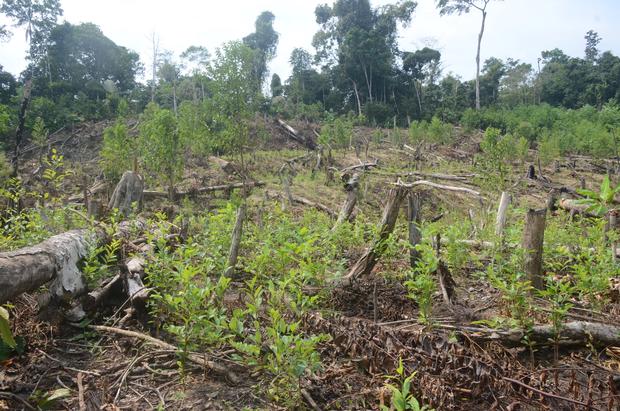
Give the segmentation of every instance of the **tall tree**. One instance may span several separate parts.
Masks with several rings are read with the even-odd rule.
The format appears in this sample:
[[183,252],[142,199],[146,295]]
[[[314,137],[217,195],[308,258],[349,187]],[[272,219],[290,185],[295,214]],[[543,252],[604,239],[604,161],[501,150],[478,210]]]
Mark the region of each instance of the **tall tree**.
[[282,96],[283,90],[282,83],[280,77],[276,72],[272,76],[270,86],[271,93],[272,97]]
[[326,65],[334,65],[341,84],[340,88],[350,101],[350,96],[355,98],[358,114],[362,113],[362,104],[381,99],[385,102],[390,94],[387,89],[395,71],[395,57],[398,53],[397,35],[399,23],[406,26],[409,22],[417,4],[412,1],[403,1],[373,9],[368,0],[336,0],[332,6],[320,5],[315,9],[316,21],[322,28],[314,35],[313,44],[317,53],[317,60]]
[[427,47],[423,48],[414,52],[404,52],[402,57],[403,61],[403,70],[411,79],[416,96],[418,104],[420,116],[422,116],[422,93],[423,83],[426,79],[431,85],[439,75],[439,62],[441,58],[441,52]]
[[46,55],[49,35],[56,24],[58,17],[62,16],[63,12],[59,0],[4,0],[0,8],[0,12],[4,14],[13,21],[15,26],[25,28],[25,37],[29,44],[28,58],[32,63],[36,63]]
[[480,55],[481,43],[484,32],[487,13],[487,7],[491,0],[437,0],[437,6],[440,11],[440,15],[460,14],[468,13],[473,8],[481,12],[481,25],[477,41],[476,64],[476,109],[480,109]]
[[[59,0],[4,0],[0,6],[0,11],[13,21],[16,27],[25,27],[25,33],[29,48],[27,57],[30,62],[30,68],[37,64],[47,53],[48,40],[50,33],[55,26],[58,18],[63,12]],[[26,75],[22,100],[19,111],[17,129],[15,135],[15,144],[13,156],[13,175],[17,176],[20,147],[25,125],[25,119],[30,99],[30,94],[32,87],[31,70],[29,69]],[[2,31],[6,33],[4,26]]]
[[586,41],[585,56],[586,60],[590,62],[594,62],[597,58],[599,54],[598,45],[602,39],[598,34],[598,33],[593,30],[589,30],[584,37]]
[[243,43],[257,52],[255,56],[254,71],[259,90],[260,90],[267,75],[267,64],[275,57],[276,53],[279,36],[273,27],[275,16],[269,11],[263,11],[257,18],[255,24],[255,32],[243,38]]

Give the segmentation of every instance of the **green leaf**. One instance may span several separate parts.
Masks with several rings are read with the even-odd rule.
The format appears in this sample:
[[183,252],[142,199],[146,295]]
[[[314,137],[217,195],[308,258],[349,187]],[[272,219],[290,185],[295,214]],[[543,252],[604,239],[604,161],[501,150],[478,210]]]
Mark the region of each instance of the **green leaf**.
[[600,199],[605,203],[610,203],[613,198],[613,193],[608,175],[605,175],[604,179],[601,185],[600,192]]
[[9,313],[4,307],[0,307],[0,339],[10,347],[14,349],[17,344],[12,334],[10,326],[9,317]]

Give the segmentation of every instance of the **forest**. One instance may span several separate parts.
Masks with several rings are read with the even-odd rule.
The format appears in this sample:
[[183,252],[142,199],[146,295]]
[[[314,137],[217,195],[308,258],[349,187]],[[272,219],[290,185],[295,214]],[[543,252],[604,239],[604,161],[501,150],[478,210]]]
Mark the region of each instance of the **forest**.
[[476,15],[478,36],[471,39],[472,80],[444,70],[442,51],[433,48],[403,49],[399,33],[416,22],[416,1],[398,0],[377,7],[369,0],[329,0],[303,19],[318,26],[310,50],[295,48],[289,56],[290,76],[282,78],[270,69],[283,34],[276,31],[277,10],[260,12],[244,37],[230,40],[213,49],[195,43],[179,53],[163,49],[155,32],[150,57],[113,42],[96,24],[66,22],[61,0],[4,0],[0,2],[0,42],[26,34],[26,68],[20,73],[0,72],[0,409],[13,410],[515,410],[619,410],[620,400],[620,57],[603,49],[596,27],[583,34],[583,56],[570,56],[560,49],[540,50],[536,66],[513,58],[482,57],[496,0],[430,0],[439,16]]

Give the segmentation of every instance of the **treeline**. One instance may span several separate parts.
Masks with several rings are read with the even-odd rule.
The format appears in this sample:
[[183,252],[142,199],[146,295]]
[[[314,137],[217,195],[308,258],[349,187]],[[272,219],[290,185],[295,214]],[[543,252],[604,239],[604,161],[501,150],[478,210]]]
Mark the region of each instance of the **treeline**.
[[[276,54],[279,35],[273,28],[275,15],[267,11],[258,16],[254,30],[241,40],[211,52],[199,45],[191,46],[178,56],[159,48],[157,36],[153,34],[153,58],[145,67],[136,53],[110,41],[95,24],[57,23],[62,11],[59,0],[6,0],[0,7],[0,11],[17,26],[27,29],[29,45],[27,52],[28,68],[17,78],[0,70],[0,141],[7,148],[14,144],[12,137],[18,127],[25,87],[31,83],[31,96],[25,116],[25,130],[44,127],[50,132],[81,121],[103,119],[140,114],[150,103],[171,111],[178,123],[195,122],[213,137],[208,145],[220,149],[227,143],[220,143],[223,116],[231,116],[242,107],[251,107],[254,111],[314,121],[333,121],[334,116],[345,116],[351,123],[393,127],[436,122],[458,124],[481,129],[491,126],[529,139],[556,141],[560,150],[603,154],[616,144],[616,120],[620,98],[620,58],[608,51],[599,52],[600,37],[593,31],[586,33],[584,57],[572,57],[557,49],[542,52],[537,67],[512,59],[489,58],[481,63],[478,77],[480,110],[476,110],[476,79],[464,80],[451,73],[442,73],[442,53],[427,47],[417,50],[400,50],[397,40],[399,29],[411,23],[417,4],[410,0],[374,8],[368,0],[340,0],[316,7],[314,18],[321,28],[313,37],[314,51],[295,49],[289,59],[293,72],[285,81],[274,73],[268,82],[268,64]],[[441,0],[437,4],[441,14],[485,10],[490,1]],[[1,27],[0,36],[10,35],[9,27]],[[147,82],[138,81],[146,72],[150,74]],[[222,100],[223,86],[230,96]]]

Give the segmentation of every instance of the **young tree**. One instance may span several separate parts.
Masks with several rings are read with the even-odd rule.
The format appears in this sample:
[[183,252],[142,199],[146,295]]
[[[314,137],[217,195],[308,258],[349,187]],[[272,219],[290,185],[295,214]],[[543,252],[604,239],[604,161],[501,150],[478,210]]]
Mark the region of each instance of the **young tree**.
[[480,109],[480,55],[481,43],[484,32],[487,13],[487,6],[491,0],[437,0],[437,6],[440,11],[440,15],[460,14],[468,13],[473,8],[481,12],[482,17],[481,22],[481,26],[477,42],[476,65],[476,109]]
[[260,90],[256,88],[255,77],[255,64],[257,51],[240,42],[229,42],[216,50],[215,58],[211,63],[208,72],[209,76],[212,81],[211,86],[213,95],[209,102],[213,118],[213,129],[218,139],[218,143],[222,149],[237,154],[242,154],[244,148],[248,142],[248,122],[257,109],[260,95]]

